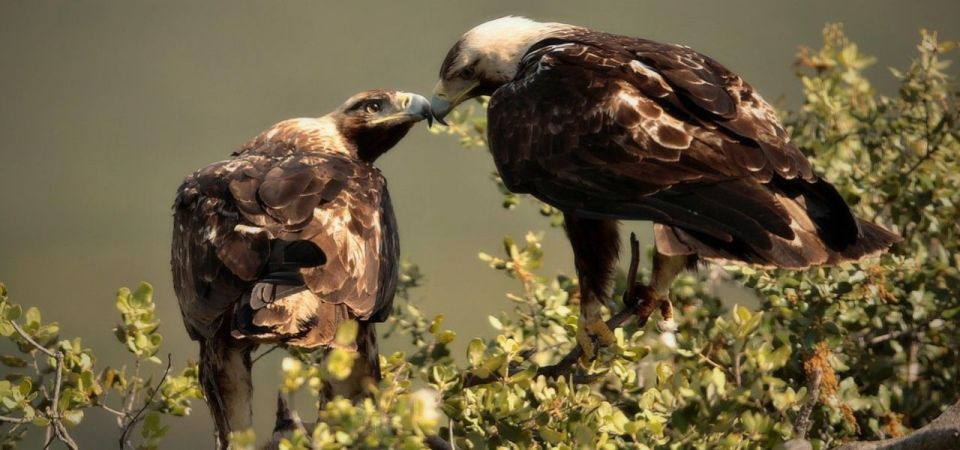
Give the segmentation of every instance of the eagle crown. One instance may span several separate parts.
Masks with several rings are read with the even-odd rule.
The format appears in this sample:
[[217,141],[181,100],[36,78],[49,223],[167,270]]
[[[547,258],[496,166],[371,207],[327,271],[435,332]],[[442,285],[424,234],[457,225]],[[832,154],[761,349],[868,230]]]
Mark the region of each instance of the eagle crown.
[[456,54],[450,61],[445,71],[445,77],[459,76],[463,78],[471,78],[491,84],[504,84],[513,79],[517,72],[522,57],[532,45],[548,36],[552,32],[567,25],[556,23],[541,23],[524,17],[508,16],[483,23],[465,33],[455,48]]

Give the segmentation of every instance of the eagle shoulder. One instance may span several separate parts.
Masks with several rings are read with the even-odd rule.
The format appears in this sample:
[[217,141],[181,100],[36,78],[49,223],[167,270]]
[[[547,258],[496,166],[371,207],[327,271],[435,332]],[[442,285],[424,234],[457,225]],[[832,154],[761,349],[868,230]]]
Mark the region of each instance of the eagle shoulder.
[[543,162],[570,164],[572,159],[601,163],[605,161],[642,164],[644,160],[670,167],[663,180],[653,180],[660,188],[694,179],[749,176],[766,183],[775,174],[785,178],[816,179],[806,158],[792,145],[773,108],[737,75],[711,59],[686,47],[579,29],[554,37],[531,47],[516,78],[493,93],[488,114],[491,150],[505,180],[524,192],[531,190],[524,181],[544,170]]

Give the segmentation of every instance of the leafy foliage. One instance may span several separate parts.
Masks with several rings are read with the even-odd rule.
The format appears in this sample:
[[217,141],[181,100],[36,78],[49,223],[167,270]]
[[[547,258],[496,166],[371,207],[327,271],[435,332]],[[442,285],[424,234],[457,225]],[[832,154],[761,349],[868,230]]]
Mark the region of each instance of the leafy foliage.
[[[804,93],[803,105],[784,116],[795,143],[810,155],[818,171],[835,184],[858,214],[896,230],[906,239],[888,255],[838,267],[802,271],[762,270],[736,265],[703,267],[699,273],[681,275],[672,288],[675,328],[630,324],[616,330],[617,342],[575,373],[553,379],[538,374],[537,369],[560,360],[573,348],[579,303],[575,278],[542,272],[541,236],[530,232],[521,241],[506,237],[501,251],[479,256],[491,268],[517,281],[512,310],[487,318],[497,337],[471,339],[462,358],[450,353],[458,334],[443,327],[443,316],[426,314],[412,299],[424,278],[415,264],[404,264],[399,295],[384,337],[408,339],[410,351],[380,357],[384,379],[360,402],[320,398],[321,380],[347,378],[355,356],[340,349],[317,355],[294,351],[283,362],[281,392],[291,398],[304,392],[315,402],[319,421],[273,437],[277,448],[442,448],[449,442],[460,448],[749,449],[774,448],[792,439],[806,439],[818,450],[846,441],[898,436],[931,420],[960,395],[960,339],[957,317],[960,312],[960,200],[958,88],[944,72],[953,43],[939,43],[934,33],[922,32],[917,59],[904,70],[891,70],[901,85],[895,96],[876,94],[863,72],[874,60],[860,53],[836,24],[825,28],[823,49],[801,49],[796,62]],[[19,419],[1,439],[9,447],[29,426],[51,426],[50,377],[55,361],[20,337],[12,324],[17,322],[42,347],[63,356],[64,386],[58,410],[67,425],[81,421],[83,408],[102,406],[109,391],[146,407],[141,448],[154,448],[165,431],[162,416],[189,414],[189,400],[198,397],[195,365],[152,386],[135,371],[104,369],[94,376],[94,356],[77,341],[59,340],[55,324],[42,324],[39,313],[8,302],[4,293],[0,306],[0,334],[16,343],[21,353],[0,359],[17,373],[0,382],[0,413]],[[124,323],[116,333],[138,361],[158,361],[159,338],[148,286],[117,296]],[[485,146],[482,107],[453,115],[449,131],[466,147]],[[729,304],[718,298],[716,287],[731,279],[755,291],[759,307]],[[625,307],[619,299],[628,282],[621,275],[607,308],[615,312]],[[256,436],[249,432],[234,435],[234,448],[255,448]],[[132,407],[120,410],[119,424],[139,421]],[[525,203],[499,185],[508,209]],[[563,223],[555,209],[539,206],[552,225]],[[337,333],[347,343],[357,331],[354,323]]]
[[[191,412],[191,400],[200,398],[196,364],[189,364],[179,375],[169,375],[170,365],[156,384],[141,374],[141,363],[162,363],[156,356],[161,340],[154,314],[153,287],[143,282],[134,292],[124,287],[118,292],[116,305],[123,321],[115,328],[115,334],[134,357],[134,369],[106,367],[98,370],[92,349],[83,347],[80,339],[61,339],[58,334],[59,329],[56,323],[44,323],[37,308],[29,308],[21,315],[22,307],[9,299],[4,285],[0,284],[0,336],[13,342],[20,354],[2,356],[2,363],[11,369],[0,383],[0,423],[9,427],[0,437],[0,446],[11,449],[32,428],[47,428],[49,439],[57,438],[70,448],[77,448],[67,430],[80,424],[88,408],[101,408],[116,416],[121,448],[157,449],[162,436],[170,429],[161,423],[162,415],[185,416]],[[127,435],[139,426],[141,439],[135,444]]]

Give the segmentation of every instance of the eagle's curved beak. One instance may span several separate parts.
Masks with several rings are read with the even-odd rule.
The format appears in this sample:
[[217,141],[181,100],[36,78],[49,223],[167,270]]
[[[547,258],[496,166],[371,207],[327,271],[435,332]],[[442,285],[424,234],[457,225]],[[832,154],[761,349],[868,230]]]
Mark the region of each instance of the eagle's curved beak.
[[443,118],[454,108],[462,102],[471,98],[470,92],[479,84],[475,81],[469,80],[453,79],[455,80],[442,80],[438,82],[434,89],[431,101],[431,107],[433,111],[434,117],[440,124],[447,125]]
[[401,104],[405,104],[402,114],[418,121],[421,120],[427,120],[428,126],[432,126],[434,116],[431,104],[426,98],[420,95],[411,93],[401,93]]
[[418,122],[422,120],[427,120],[429,125],[432,125],[433,119],[433,113],[429,101],[423,96],[416,94],[404,92],[397,92],[392,102],[396,112],[379,118],[368,123],[371,124],[393,124]]

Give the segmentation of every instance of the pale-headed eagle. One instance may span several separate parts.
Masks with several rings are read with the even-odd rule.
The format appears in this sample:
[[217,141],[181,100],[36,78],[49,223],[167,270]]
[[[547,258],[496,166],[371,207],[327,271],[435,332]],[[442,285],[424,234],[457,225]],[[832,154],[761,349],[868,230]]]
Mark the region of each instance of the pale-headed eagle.
[[379,379],[378,353],[374,323],[384,320],[390,312],[398,277],[398,235],[385,179],[373,162],[397,143],[418,120],[432,119],[428,101],[423,96],[375,89],[355,95],[335,111],[320,118],[301,118],[279,122],[246,144],[229,159],[206,166],[187,177],[179,188],[174,206],[172,269],[175,289],[188,335],[200,343],[200,380],[217,428],[219,445],[225,448],[229,432],[251,427],[251,352],[258,343],[279,343],[305,348],[326,348],[332,345],[339,324],[352,319],[360,323],[355,349],[361,354],[348,381],[327,387],[346,398],[357,394],[363,377]]
[[684,46],[657,42],[556,23],[542,23],[518,17],[506,17],[479,25],[462,36],[443,61],[431,106],[440,120],[456,105],[476,96],[491,95],[488,111],[488,143],[497,168],[507,188],[516,193],[527,193],[563,211],[582,292],[578,339],[588,356],[595,338],[607,344],[613,335],[600,319],[600,299],[606,295],[619,251],[618,220],[653,220],[656,250],[652,290],[664,298],[675,276],[699,257],[740,261],[757,265],[793,268],[835,264],[882,252],[901,238],[880,227],[855,217],[835,187],[815,174],[807,158],[792,144],[775,111],[745,81],[712,59]]

